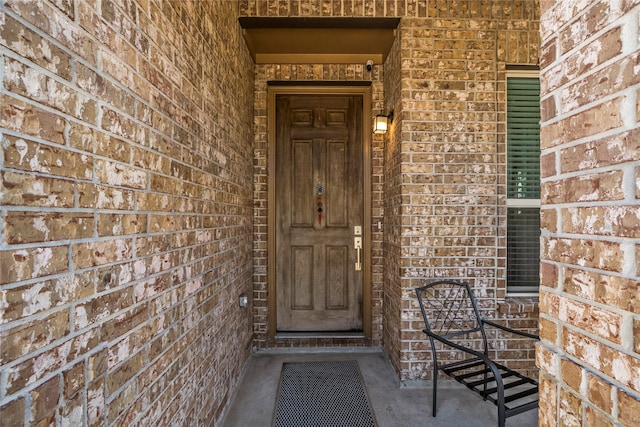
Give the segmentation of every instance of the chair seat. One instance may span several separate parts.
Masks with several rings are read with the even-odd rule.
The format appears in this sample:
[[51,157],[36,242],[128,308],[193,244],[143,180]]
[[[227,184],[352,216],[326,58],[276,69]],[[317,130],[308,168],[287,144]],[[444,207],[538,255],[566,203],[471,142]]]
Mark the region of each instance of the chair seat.
[[[497,406],[498,410],[498,426],[504,427],[506,418],[538,407],[538,383],[536,379],[530,378],[515,370],[491,360],[488,355],[487,336],[485,330],[485,325],[530,339],[539,339],[536,335],[512,329],[499,323],[481,318],[469,283],[452,280],[440,280],[415,289],[425,325],[425,331],[430,341],[433,360],[433,378],[432,415],[436,417],[437,388],[438,372],[442,372]],[[454,350],[458,350],[464,359],[444,364],[439,364],[436,343]],[[481,350],[473,350],[467,346],[472,335],[475,343],[474,348],[481,346]]]
[[[478,394],[485,399],[495,404],[499,403],[497,382],[493,373],[480,358],[469,358],[462,362],[456,362],[441,366],[440,370],[444,373]],[[514,415],[537,407],[537,399],[534,395],[538,394],[538,384],[536,380],[527,377],[518,372],[500,364],[494,364],[499,370],[503,385],[506,416]],[[534,397],[534,401],[530,399],[515,406],[509,406],[508,403],[520,401],[529,397]]]

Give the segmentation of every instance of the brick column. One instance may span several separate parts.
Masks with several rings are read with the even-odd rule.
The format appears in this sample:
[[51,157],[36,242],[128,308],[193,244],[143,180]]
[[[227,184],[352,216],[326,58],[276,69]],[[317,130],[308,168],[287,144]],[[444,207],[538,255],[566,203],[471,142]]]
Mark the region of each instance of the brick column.
[[542,247],[540,321],[542,341],[537,350],[537,362],[541,370],[540,425],[640,425],[640,162],[640,57],[639,26],[640,2],[631,0],[601,1],[558,0],[542,2],[541,34],[542,126]]

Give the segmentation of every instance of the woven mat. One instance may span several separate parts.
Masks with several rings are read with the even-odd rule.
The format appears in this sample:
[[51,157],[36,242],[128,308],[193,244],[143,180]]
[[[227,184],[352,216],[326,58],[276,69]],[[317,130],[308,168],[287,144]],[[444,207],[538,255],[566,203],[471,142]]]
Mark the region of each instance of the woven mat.
[[313,427],[317,426],[356,427],[364,426],[369,427],[376,426],[375,418],[363,383],[361,374],[356,361],[332,362],[284,363],[282,369],[273,422],[274,427]]

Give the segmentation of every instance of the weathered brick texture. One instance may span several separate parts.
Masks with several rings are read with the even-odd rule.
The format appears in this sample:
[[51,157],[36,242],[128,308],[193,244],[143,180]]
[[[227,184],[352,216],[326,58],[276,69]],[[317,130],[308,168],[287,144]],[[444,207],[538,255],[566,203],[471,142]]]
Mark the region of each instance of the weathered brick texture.
[[[412,289],[424,278],[452,277],[473,282],[488,317],[501,319],[537,331],[537,308],[535,302],[521,304],[505,301],[505,183],[500,174],[505,175],[505,64],[534,64],[538,62],[539,41],[537,0],[520,0],[505,2],[462,2],[402,0],[380,1],[275,1],[248,0],[240,2],[241,14],[246,16],[335,17],[402,17],[398,34],[384,66],[378,67],[369,75],[362,64],[270,64],[256,66],[255,134],[257,147],[254,153],[256,245],[254,251],[254,270],[256,314],[254,326],[257,346],[296,346],[361,345],[361,342],[313,339],[268,341],[267,272],[267,81],[272,80],[299,81],[372,81],[372,115],[394,109],[395,116],[391,132],[384,137],[374,136],[372,148],[372,223],[380,221],[385,231],[372,233],[372,345],[382,345],[403,380],[429,379],[431,361]],[[526,370],[535,370],[533,343],[510,342],[500,339],[495,350],[498,357]]]
[[9,0],[0,2],[0,288],[0,425],[212,425],[218,421],[249,355],[252,339],[251,310],[238,308],[237,295],[252,291],[252,133],[253,65],[237,24],[238,2],[216,1],[33,1]]
[[[436,13],[401,21],[397,72],[402,75],[402,87],[397,91],[385,92],[385,103],[395,106],[398,122],[387,146],[385,170],[385,247],[389,252],[385,258],[385,311],[390,331],[386,330],[385,345],[390,355],[403,380],[430,379],[431,359],[413,289],[428,280],[446,277],[471,282],[485,317],[502,320],[511,326],[537,332],[537,307],[535,302],[505,298],[506,192],[504,176],[506,172],[505,140],[505,81],[507,64],[536,64],[538,60],[538,2],[508,2],[464,2],[464,8],[448,8],[444,2],[429,2],[438,6]],[[526,371],[534,371],[534,342],[511,340],[501,335],[493,335],[492,356]],[[392,329],[400,325],[399,336]]]
[[638,63],[640,2],[633,0],[592,2],[575,0],[545,2],[541,23],[542,47],[542,104],[545,108],[542,123],[543,228],[542,249],[542,287],[540,299],[541,344],[538,348],[537,359],[541,374],[544,403],[540,408],[541,425],[613,425],[636,426],[640,420],[640,353],[639,349],[640,281],[639,245],[640,219],[638,188],[638,134],[640,127],[638,112]]

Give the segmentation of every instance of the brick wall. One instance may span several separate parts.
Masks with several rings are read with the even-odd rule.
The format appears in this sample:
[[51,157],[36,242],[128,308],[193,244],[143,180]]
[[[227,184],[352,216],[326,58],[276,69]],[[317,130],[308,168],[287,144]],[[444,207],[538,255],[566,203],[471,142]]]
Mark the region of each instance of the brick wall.
[[384,152],[384,175],[383,179],[384,189],[384,226],[383,263],[382,267],[384,284],[383,293],[383,332],[385,352],[396,370],[400,367],[401,347],[400,333],[402,329],[400,304],[401,298],[400,277],[401,269],[397,267],[401,264],[402,248],[401,244],[402,224],[402,177],[401,172],[402,158],[402,128],[403,106],[401,102],[402,80],[401,50],[403,34],[399,32],[385,63],[385,77],[384,81],[385,95],[385,111],[394,111],[394,120],[385,139]]
[[[394,124],[382,141],[376,137],[373,143],[373,224],[381,219],[384,231],[373,235],[373,344],[382,343],[391,361],[403,380],[429,379],[431,360],[413,290],[425,278],[451,277],[470,281],[476,289],[487,317],[502,319],[508,324],[535,332],[537,328],[537,301],[505,299],[506,195],[505,178],[505,64],[537,64],[539,47],[538,0],[481,1],[409,0],[364,1],[358,0],[274,1],[246,0],[239,3],[242,16],[402,17],[395,44],[383,67],[377,67],[373,78],[373,112],[395,110]],[[266,219],[267,172],[266,167],[266,80],[353,80],[370,79],[357,71],[362,64],[347,64],[346,68],[333,64],[270,64],[256,67],[256,229],[255,264],[256,336],[258,346],[278,345],[262,342],[267,330]],[[533,343],[500,339],[495,350],[497,357],[526,369],[535,369]],[[284,345],[327,345],[327,341],[312,342],[305,340]]]
[[[237,294],[254,291],[256,346],[266,346],[266,81],[271,80],[371,80],[374,112],[394,106],[397,117],[389,135],[372,139],[372,220],[383,222],[384,233],[373,233],[373,346],[383,343],[403,380],[429,377],[429,362],[412,292],[420,278],[450,276],[473,282],[489,315],[529,326],[535,322],[535,305],[504,299],[504,118],[504,68],[507,63],[537,63],[537,0],[452,2],[444,0],[216,1],[167,2],[158,0],[30,2],[3,0],[0,18],[1,174],[0,327],[3,343],[0,362],[0,404],[3,422],[33,424],[211,423],[218,419],[253,343],[250,312],[237,307]],[[385,65],[368,76],[362,64],[271,64],[253,68],[236,24],[237,12],[245,16],[402,16],[397,43]],[[517,352],[501,353],[503,358],[524,358]],[[510,351],[510,342],[500,341],[500,348]]]
[[541,344],[537,350],[537,362],[541,369],[541,395],[540,420],[542,425],[636,426],[640,424],[640,239],[640,69],[640,4],[637,0],[593,1],[544,1],[541,22],[542,116],[542,216],[543,238],[540,308]]
[[[445,277],[471,282],[485,318],[502,320],[507,325],[535,333],[537,329],[537,302],[535,298],[527,299],[506,297],[506,184],[505,85],[507,65],[535,65],[538,60],[538,10],[536,1],[509,2],[465,2],[463,7],[451,7],[445,2],[432,2],[426,17],[403,19],[401,33],[402,90],[396,103],[401,104],[401,131],[392,135],[400,141],[388,143],[399,152],[387,154],[397,159],[386,182],[397,182],[385,211],[398,228],[390,232],[390,243],[398,250],[397,263],[386,272],[385,289],[392,289],[400,318],[398,342],[384,344],[397,346],[399,353],[397,369],[403,380],[431,379],[431,350],[422,330],[424,326],[413,289],[426,281]],[[534,371],[534,342],[493,335],[491,356],[525,371]]]
[[0,177],[0,338],[0,425],[24,425],[212,425],[219,417],[251,351],[251,310],[238,308],[238,294],[252,291],[252,137],[253,67],[237,24],[238,2],[140,0],[120,1],[4,1],[0,1]]

